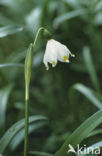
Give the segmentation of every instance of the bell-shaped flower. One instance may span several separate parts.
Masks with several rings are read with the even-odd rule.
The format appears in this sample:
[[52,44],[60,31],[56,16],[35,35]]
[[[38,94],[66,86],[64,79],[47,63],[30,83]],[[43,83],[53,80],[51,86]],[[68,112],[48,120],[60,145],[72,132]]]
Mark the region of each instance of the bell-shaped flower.
[[49,67],[48,63],[52,64],[52,67],[55,67],[57,63],[57,61],[66,62],[64,63],[69,63],[69,56],[75,57],[73,56],[76,56],[72,54],[67,47],[59,42],[54,40],[55,39],[52,39],[47,42],[45,53],[44,56],[43,61],[48,71]]

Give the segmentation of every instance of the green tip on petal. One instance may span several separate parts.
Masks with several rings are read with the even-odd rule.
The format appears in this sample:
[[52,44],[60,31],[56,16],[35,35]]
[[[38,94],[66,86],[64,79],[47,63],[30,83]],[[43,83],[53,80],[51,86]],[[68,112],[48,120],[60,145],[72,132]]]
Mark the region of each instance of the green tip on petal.
[[75,57],[75,55],[71,53],[69,54],[73,57]]
[[63,56],[63,60],[67,63],[69,63],[69,60],[67,56],[65,56],[67,55]]
[[56,65],[55,61],[52,61],[52,67],[55,67]]

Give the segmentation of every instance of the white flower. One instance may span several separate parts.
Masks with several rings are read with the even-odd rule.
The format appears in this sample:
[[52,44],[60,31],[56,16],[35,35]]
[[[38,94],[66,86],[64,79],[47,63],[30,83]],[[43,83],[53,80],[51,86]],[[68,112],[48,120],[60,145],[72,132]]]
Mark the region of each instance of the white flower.
[[69,63],[69,55],[73,57],[76,56],[72,54],[67,47],[59,42],[54,40],[55,39],[52,39],[48,41],[46,47],[45,53],[44,55],[43,62],[45,65],[48,71],[49,68],[48,63],[51,63],[53,68],[54,67],[55,67],[57,63],[57,61],[66,62],[64,63]]

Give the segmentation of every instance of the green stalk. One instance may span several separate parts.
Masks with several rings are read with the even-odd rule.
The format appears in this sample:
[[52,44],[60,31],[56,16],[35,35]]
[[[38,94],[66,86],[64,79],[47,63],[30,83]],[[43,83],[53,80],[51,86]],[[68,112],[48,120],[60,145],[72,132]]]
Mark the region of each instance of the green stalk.
[[29,142],[28,138],[29,128],[29,103],[28,105],[29,99],[29,88],[31,76],[32,60],[33,57],[32,56],[33,50],[36,44],[39,34],[41,30],[44,30],[45,35],[48,34],[46,35],[51,36],[47,29],[46,29],[42,27],[40,28],[39,29],[37,33],[33,44],[31,43],[28,49],[25,60],[25,129],[24,144],[24,156],[28,156],[28,148]]
[[51,37],[51,35],[49,31],[43,27],[39,28],[39,29],[37,33],[33,44],[33,49],[35,47],[37,40],[38,37],[41,30],[42,32],[42,29],[45,33],[45,35],[49,35],[47,36]]
[[29,123],[29,111],[28,100],[25,100],[25,133],[24,146],[24,156],[27,156],[28,154],[28,133],[29,125],[28,127]]

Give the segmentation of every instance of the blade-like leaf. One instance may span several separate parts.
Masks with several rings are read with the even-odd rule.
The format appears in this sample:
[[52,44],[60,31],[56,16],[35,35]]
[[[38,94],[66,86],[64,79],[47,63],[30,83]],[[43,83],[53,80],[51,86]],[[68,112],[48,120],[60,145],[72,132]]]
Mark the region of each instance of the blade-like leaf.
[[81,9],[73,11],[72,11],[60,16],[55,19],[53,24],[55,28],[59,26],[58,25],[66,21],[67,20],[71,19],[84,14],[87,13],[85,9]]
[[92,59],[89,47],[85,47],[83,50],[83,54],[87,69],[90,76],[92,82],[97,91],[101,92],[100,91],[100,87],[98,79],[94,65]]
[[102,129],[96,129],[90,133],[87,137],[89,137],[97,135],[102,133]]
[[0,64],[0,68],[11,67],[24,67],[24,65],[22,64],[10,63],[8,64]]
[[28,153],[31,155],[40,156],[53,156],[53,155],[48,153],[35,151],[32,151]]
[[[8,145],[18,132],[21,132],[19,131],[23,129],[25,124],[24,119],[23,119],[19,121],[12,126],[10,126],[12,127],[8,129],[8,130],[1,139],[0,142],[0,154],[2,154],[5,150]],[[31,116],[29,119],[29,124],[31,124],[35,122],[47,120],[47,118],[42,116]]]
[[97,108],[102,109],[102,103],[97,97],[95,94],[95,92],[91,89],[87,87],[82,84],[79,83],[79,84],[72,85],[74,86],[70,89],[74,89],[78,91],[89,99]]
[[[8,62],[9,62],[11,63],[9,64],[14,63],[16,62],[17,64],[22,61],[25,57],[27,50],[26,50],[22,49],[24,50],[19,50],[15,51],[12,53],[6,58],[5,59],[5,63]],[[16,55],[15,56],[15,54],[16,54]]]
[[[24,135],[24,127],[22,130],[21,129],[19,133],[17,133],[17,134],[12,140],[9,146],[11,152],[15,150],[19,144],[23,141]],[[29,134],[35,131],[40,128],[46,124],[46,121],[40,121],[38,122],[33,124],[29,126]]]
[[[42,13],[42,8],[40,7],[36,7],[38,8],[34,8],[30,13],[30,14],[27,15],[25,19],[26,24],[28,29],[29,29],[29,32],[30,30],[32,34],[35,35],[40,26],[40,22]],[[36,22],[35,23],[35,21],[36,21]]]
[[102,123],[102,110],[101,110],[97,112],[86,120],[86,121],[81,124],[81,126],[80,126],[69,136],[68,137],[68,138],[62,146],[58,151],[56,154],[56,156],[63,156],[61,155],[65,156],[69,155],[70,156],[71,154],[72,153],[67,154],[67,152],[69,149],[68,145],[71,144],[75,150],[76,147],[78,143],[79,144],[87,137],[89,133],[93,130],[101,123]]
[[0,127],[3,127],[5,123],[6,114],[6,110],[9,96],[13,87],[12,83],[11,85],[9,85],[0,90]]
[[19,32],[23,30],[23,27],[19,26],[3,26],[5,27],[0,27],[0,38],[7,36],[11,34],[15,34],[13,33]]

